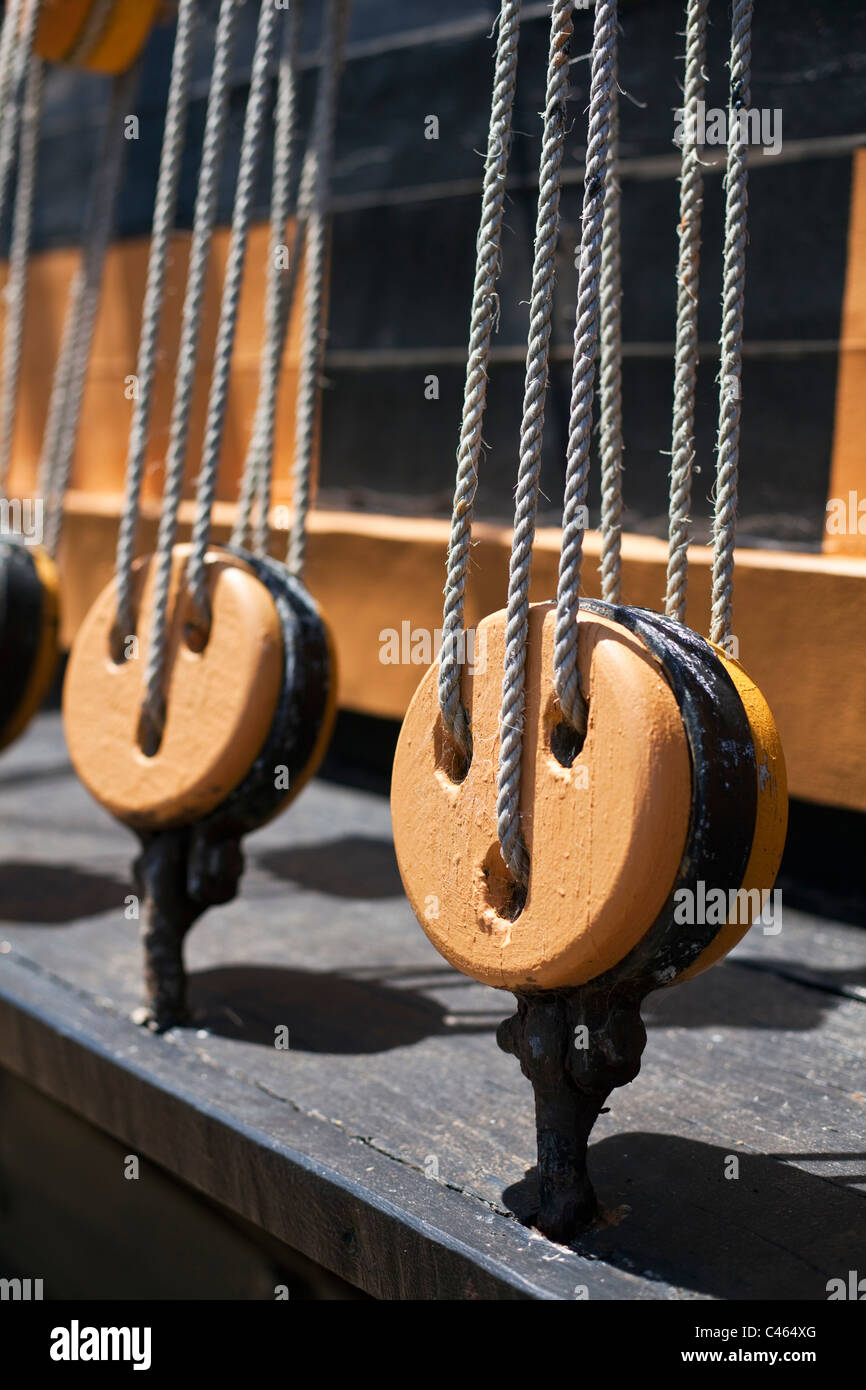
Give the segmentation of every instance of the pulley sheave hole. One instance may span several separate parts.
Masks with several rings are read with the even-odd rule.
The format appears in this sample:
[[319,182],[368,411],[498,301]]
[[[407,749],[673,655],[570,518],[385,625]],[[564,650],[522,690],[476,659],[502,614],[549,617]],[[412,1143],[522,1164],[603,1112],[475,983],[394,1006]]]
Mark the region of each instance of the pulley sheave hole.
[[204,652],[210,639],[211,631],[211,616],[209,613],[206,618],[200,621],[193,621],[186,624],[184,631],[184,637],[189,651],[197,655]]
[[516,922],[525,907],[527,896],[527,887],[515,881],[502,857],[498,843],[492,846],[482,864],[482,872],[484,883],[483,891],[487,902],[497,917],[508,922]]
[[465,781],[471,767],[471,757],[459,745],[450,730],[445,725],[441,714],[434,728],[434,759],[436,769],[451,783],[459,785]]
[[550,748],[553,755],[563,768],[571,768],[575,760],[582,752],[586,739],[586,730],[582,734],[567,721],[563,719],[552,727],[550,737]]
[[142,754],[147,758],[153,758],[158,754],[162,741],[165,725],[165,712],[163,708],[160,718],[155,718],[146,710],[142,710],[138,726],[137,741]]

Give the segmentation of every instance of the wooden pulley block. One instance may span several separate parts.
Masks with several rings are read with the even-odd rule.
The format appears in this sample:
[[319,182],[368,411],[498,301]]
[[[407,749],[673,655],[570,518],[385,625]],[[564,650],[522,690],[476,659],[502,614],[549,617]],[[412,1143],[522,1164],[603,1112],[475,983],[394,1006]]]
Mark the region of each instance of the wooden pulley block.
[[41,706],[50,688],[58,662],[59,595],[57,570],[50,556],[42,548],[4,541],[0,546],[0,686],[0,749],[5,748],[18,736]]
[[103,74],[116,75],[129,69],[142,50],[164,6],[164,0],[43,0],[35,41],[35,51],[46,61],[70,64]]
[[154,831],[215,819],[228,834],[241,835],[267,820],[300,790],[323,756],[334,720],[336,693],[332,644],[326,625],[305,589],[279,563],[216,547],[208,552],[206,568],[211,624],[205,645],[196,637],[184,575],[190,547],[177,546],[173,555],[167,648],[164,727],[156,752],[145,751],[141,718],[155,576],[151,557],[138,562],[136,573],[137,636],[126,641],[126,658],[116,661],[111,645],[117,597],[113,583],[100,595],[80,629],[71,654],[64,689],[64,723],[72,763],[88,789],[115,816],[139,831]]
[[[505,612],[482,621],[475,638],[475,672],[465,668],[461,694],[470,719],[474,753],[467,769],[444,731],[437,699],[437,666],[425,675],[406,716],[395,757],[392,797],[395,846],[406,893],[423,929],[442,955],[463,972],[485,983],[522,993],[573,988],[598,980],[632,981],[644,992],[705,968],[734,945],[748,929],[762,890],[772,888],[784,845],[787,813],[785,770],[779,741],[767,705],[743,671],[689,629],[648,611],[583,601],[579,616],[579,668],[590,715],[585,740],[578,748],[561,716],[553,682],[554,604],[530,607],[520,819],[530,861],[529,888],[519,891],[502,860],[497,834],[496,799]],[[724,893],[725,911],[704,912],[712,889]]]

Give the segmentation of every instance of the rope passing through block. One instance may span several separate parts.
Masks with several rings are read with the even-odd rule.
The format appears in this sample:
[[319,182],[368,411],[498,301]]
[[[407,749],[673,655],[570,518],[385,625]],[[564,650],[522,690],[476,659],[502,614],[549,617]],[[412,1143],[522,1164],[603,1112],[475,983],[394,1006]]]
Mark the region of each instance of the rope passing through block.
[[190,547],[178,546],[172,556],[165,719],[158,745],[149,755],[142,746],[144,672],[155,576],[152,558],[138,562],[133,575],[139,637],[129,633],[120,661],[115,648],[116,583],[107,586],[90,611],[73,645],[64,689],[63,716],[70,756],[80,778],[102,805],[138,833],[143,847],[136,871],[145,899],[144,932],[148,1002],[142,1019],[158,1029],[183,1021],[186,1015],[182,942],[191,924],[209,907],[234,897],[243,867],[240,839],[284,809],[314,774],[327,748],[336,714],[336,666],[332,634],[314,602],[285,566],[273,560],[212,547],[206,555],[206,580],[212,624],[204,647],[190,621],[193,606],[184,580]]
[[[205,566],[212,624],[204,646],[193,623],[191,598],[184,582],[190,547],[179,546],[173,551],[164,720],[151,750],[143,746],[151,732],[142,724],[143,680],[154,587],[152,560],[137,561],[135,595],[139,634],[128,635],[118,661],[112,647],[117,585],[109,584],[88,613],[73,646],[64,688],[64,720],[71,759],[85,785],[107,810],[134,829],[153,831],[191,823],[224,809],[229,801],[237,808],[238,829],[245,832],[261,824],[296,795],[322,757],[327,731],[334,718],[333,642],[324,620],[304,589],[278,563],[212,547]],[[250,773],[259,768],[255,809],[251,808]]]
[[113,815],[135,828],[158,829],[191,822],[213,810],[240,782],[263,746],[277,707],[283,659],[281,626],[275,606],[266,589],[241,560],[211,550],[207,559],[207,585],[212,617],[209,637],[202,650],[192,623],[191,601],[183,581],[189,548],[177,546],[173,552],[168,627],[168,668],[162,728],[154,731],[142,727],[143,685],[154,593],[154,565],[138,561],[137,634],[130,634],[117,661],[112,650],[112,631],[116,609],[116,587],[113,581],[94,603],[79,631],[71,652],[64,693],[64,719],[71,760],[87,788]]
[[[515,992],[519,1011],[498,1030],[499,1045],[516,1056],[535,1093],[539,1189],[538,1228],[555,1240],[569,1240],[596,1218],[599,1209],[586,1166],[588,1137],[610,1091],[636,1076],[646,1038],[639,1007],[648,992],[698,974],[730,950],[764,909],[781,860],[787,823],[786,778],[780,742],[766,701],[741,667],[729,658],[739,442],[739,401],[721,400],[714,541],[712,644],[684,627],[696,347],[700,180],[697,156],[684,151],[668,616],[620,605],[622,506],[620,196],[616,168],[619,122],[618,0],[595,0],[560,561],[556,604],[530,604],[529,591],[540,480],[567,109],[569,50],[577,16],[569,0],[552,4],[524,399],[507,608],[478,625],[473,670],[465,669],[463,621],[500,235],[520,15],[511,0],[501,0],[494,88],[444,612],[442,658],[422,681],[404,721],[394,763],[392,803],[396,851],[406,892],[423,929],[446,959],[476,980]],[[735,136],[728,148],[723,371],[740,380],[746,229],[746,150]],[[597,377],[602,459],[602,603],[580,596]],[[731,108],[748,103],[752,0],[733,0],[731,39]],[[687,0],[687,108],[699,100],[704,81],[706,0]]]
[[[229,252],[223,281],[190,545],[176,545],[209,262],[231,112],[233,60],[241,7],[237,0],[220,0],[190,250],[156,553],[134,561],[171,233],[175,219],[190,95],[197,0],[180,0],[139,350],[140,392],[133,415],[115,582],[102,593],[81,628],[70,659],[64,695],[64,717],[71,758],[83,782],[106,808],[136,831],[143,847],[134,869],[142,892],[147,1004],[139,1019],[158,1031],[186,1021],[186,980],[182,952],[186,932],[207,908],[235,897],[243,868],[242,837],[282,810],[312,776],[326,750],[336,713],[336,667],[332,634],[301,580],[301,564],[283,565],[266,555],[267,511],[258,517],[259,555],[211,546],[210,534],[229,396],[230,374],[258,175],[266,139],[273,55],[280,52],[280,118],[292,108],[298,18],[270,0],[261,0],[234,195]],[[324,51],[309,162],[310,206],[324,210],[349,0],[327,0]],[[274,412],[288,321],[280,277],[270,275],[268,342],[272,358],[248,456],[239,512],[248,520],[244,499],[270,497],[274,434],[263,422]],[[278,141],[272,183],[272,248],[287,236],[286,132]],[[295,541],[306,523],[306,507],[297,492],[311,494],[312,448],[295,459]],[[311,344],[324,340],[324,255],[314,310],[304,325]],[[315,372],[309,383],[308,408],[314,412],[320,384]]]
[[[506,868],[497,837],[495,784],[499,747],[497,676],[504,656],[505,616],[496,613],[478,625],[475,651],[483,653],[484,674],[466,672],[461,692],[471,719],[475,750],[467,769],[444,731],[437,700],[435,667],[428,671],[406,715],[394,763],[392,800],[397,857],[410,902],[433,945],[459,969],[484,983],[514,990],[559,989],[594,981],[630,957],[652,960],[656,985],[705,968],[745,934],[761,892],[773,886],[787,827],[784,765],[772,719],[755,687],[700,637],[652,613],[584,601],[579,618],[579,665],[590,708],[586,738],[577,752],[557,705],[552,670],[555,606],[535,603],[530,610],[521,816],[530,862],[529,887],[522,893]],[[730,923],[727,907],[721,920],[683,934],[673,917],[682,889],[699,895],[698,882],[726,894],[749,888],[742,915]]]
[[563,721],[554,686],[555,604],[532,604],[529,614],[520,815],[530,867],[525,890],[509,875],[497,837],[496,776],[499,754],[499,677],[505,649],[506,613],[485,618],[475,633],[476,671],[464,673],[461,694],[474,736],[469,765],[444,727],[438,703],[436,666],[427,671],[406,716],[395,756],[391,798],[396,852],[407,896],[425,933],[444,957],[468,976],[517,993],[519,1014],[500,1029],[500,1045],[517,1055],[535,1090],[538,1131],[540,1228],[553,1239],[569,1239],[599,1213],[586,1168],[587,1137],[609,1091],[636,1076],[645,1039],[639,1006],[647,993],[699,974],[733,948],[762,910],[781,861],[787,822],[786,777],[778,736],[766,702],[744,671],[695,633],[654,612],[583,600],[578,621],[578,658],[582,687],[588,694],[588,727],[582,742]]

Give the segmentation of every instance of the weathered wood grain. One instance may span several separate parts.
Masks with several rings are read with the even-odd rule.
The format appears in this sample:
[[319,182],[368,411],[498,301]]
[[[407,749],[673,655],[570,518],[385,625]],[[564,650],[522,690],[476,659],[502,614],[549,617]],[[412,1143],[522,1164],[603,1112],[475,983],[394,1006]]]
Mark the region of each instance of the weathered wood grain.
[[[584,1286],[592,1298],[824,1298],[826,1281],[848,1269],[866,1234],[863,1053],[866,938],[861,931],[786,911],[777,937],[751,932],[731,959],[690,984],[648,999],[649,1041],[638,1081],[615,1094],[593,1137],[590,1165],[601,1200],[618,1216],[574,1251],[551,1245],[513,1219],[532,1209],[534,1146],[530,1088],[492,1036],[513,1000],[451,972],[426,942],[403,898],[393,858],[387,802],[373,794],[315,781],[288,815],[249,840],[249,867],[241,900],[208,915],[190,936],[188,959],[200,1027],[151,1038],[128,1021],[140,995],[137,924],[123,916],[133,838],[103,815],[67,771],[56,716],[46,716],[0,766],[0,1063],[234,1211],[356,1285],[383,1298],[571,1298]],[[273,1047],[279,1026],[289,1029],[289,1051]],[[739,1158],[739,1178],[724,1177],[730,1155]]]

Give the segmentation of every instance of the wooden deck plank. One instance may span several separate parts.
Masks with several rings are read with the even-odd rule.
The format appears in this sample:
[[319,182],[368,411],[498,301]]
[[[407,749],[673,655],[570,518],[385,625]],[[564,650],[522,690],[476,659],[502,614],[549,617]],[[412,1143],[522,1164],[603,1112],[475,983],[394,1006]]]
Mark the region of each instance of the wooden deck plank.
[[[243,897],[194,928],[188,950],[198,1027],[154,1039],[129,1022],[140,993],[136,922],[123,918],[134,840],[94,805],[68,770],[57,716],[44,716],[0,766],[0,1062],[197,1187],[352,1282],[382,1297],[572,1298],[584,1286],[593,1298],[820,1298],[866,1233],[863,1040],[866,939],[862,931],[786,911],[778,937],[751,932],[732,960],[685,987],[649,998],[650,1040],[638,1081],[614,1095],[594,1134],[592,1164],[600,1194],[609,1209],[632,1208],[572,1251],[550,1245],[513,1219],[531,1210],[534,1144],[530,1089],[513,1060],[498,1051],[493,1034],[512,998],[462,979],[433,952],[405,904],[393,858],[387,802],[371,793],[315,782],[286,817],[251,839]],[[275,1050],[274,1029],[289,1027],[290,1051]],[[739,1179],[724,1177],[730,1155],[740,1158]]]

